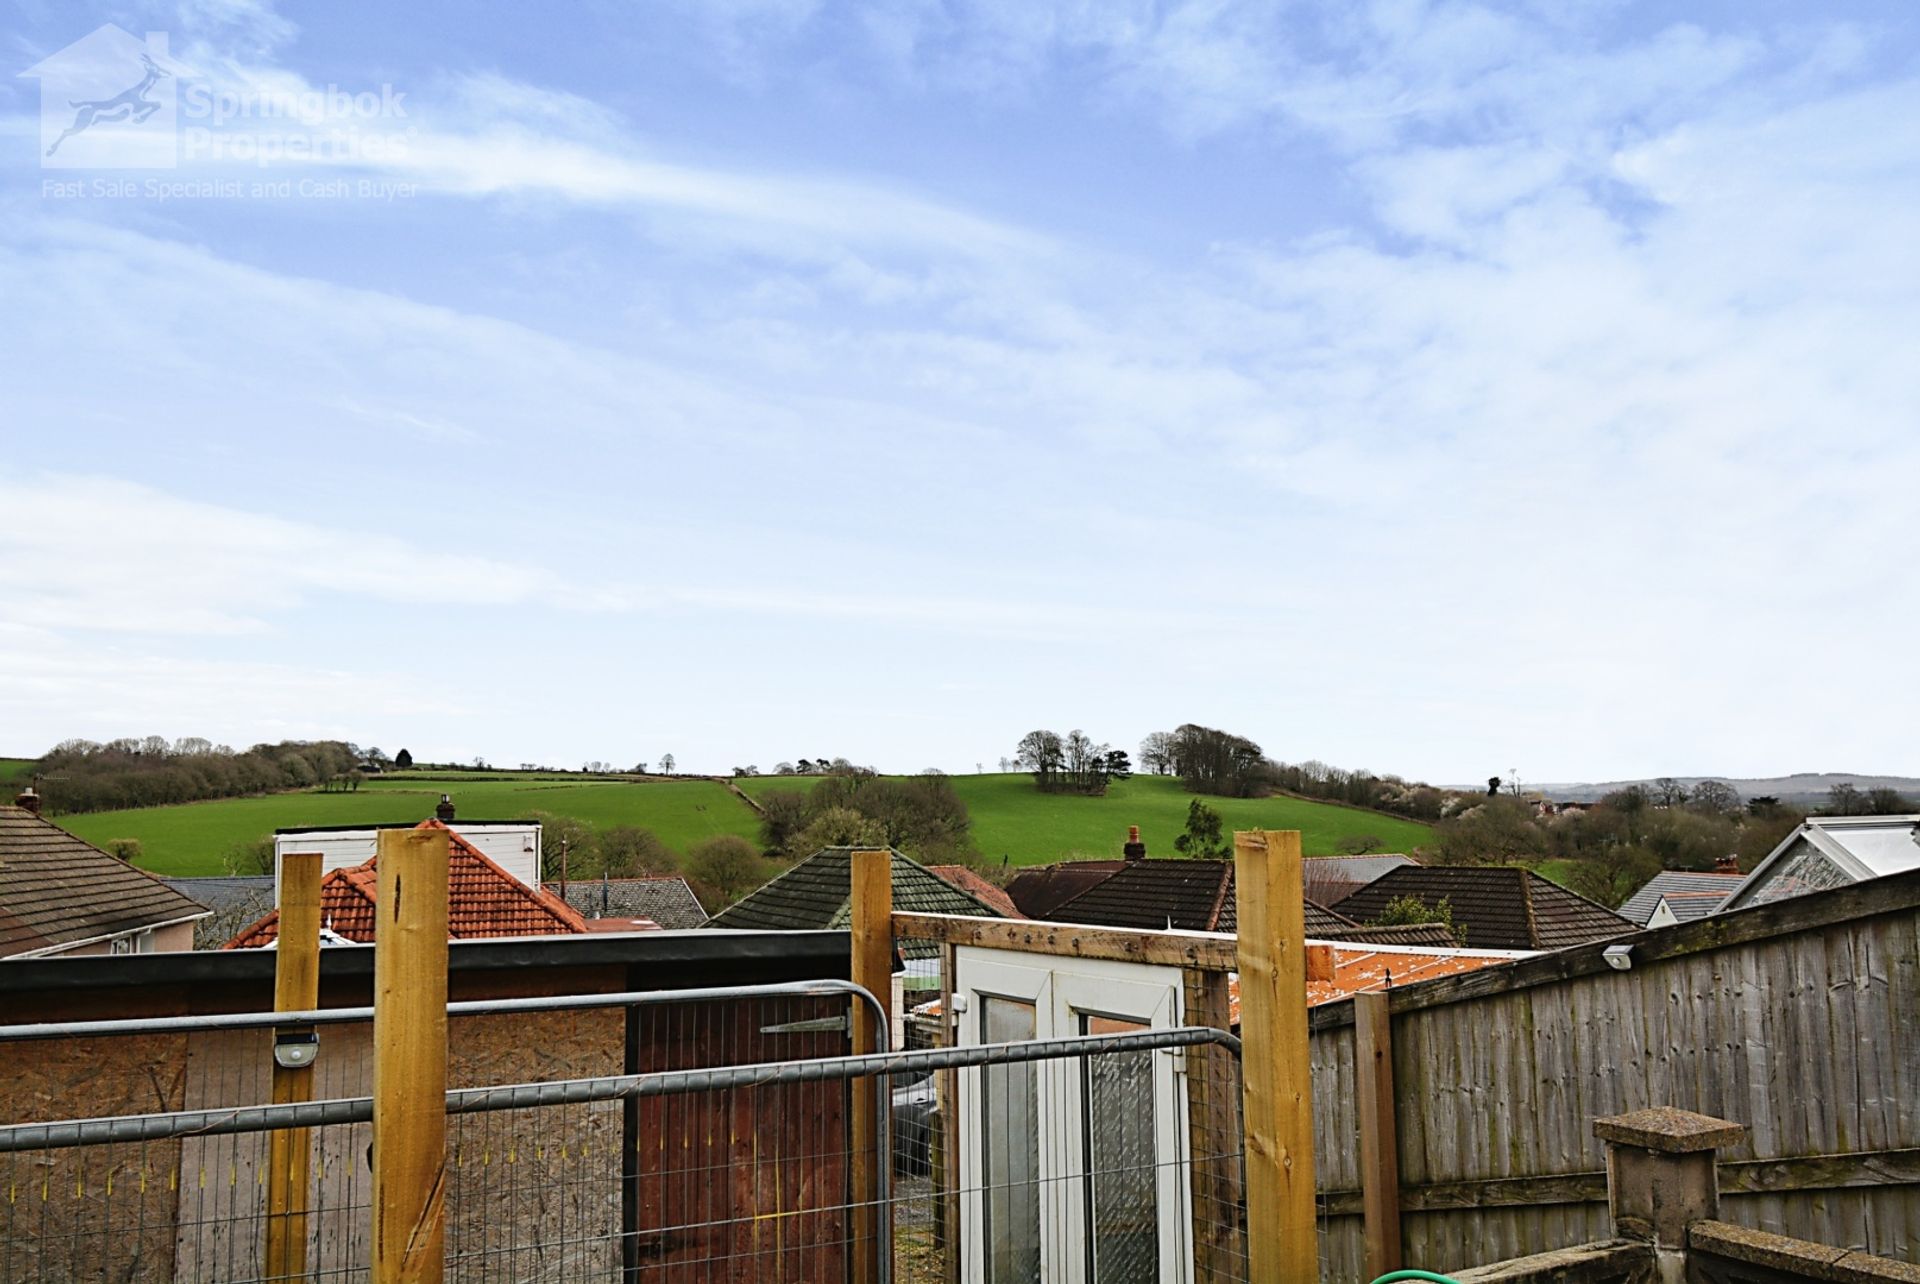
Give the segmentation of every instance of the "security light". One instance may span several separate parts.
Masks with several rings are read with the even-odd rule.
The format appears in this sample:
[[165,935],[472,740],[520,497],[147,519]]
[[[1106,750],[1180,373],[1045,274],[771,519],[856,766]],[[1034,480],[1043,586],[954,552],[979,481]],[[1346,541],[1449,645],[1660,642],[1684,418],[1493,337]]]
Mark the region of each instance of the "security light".
[[276,1030],[273,1053],[276,1066],[287,1069],[299,1069],[312,1065],[317,1058],[318,1042],[317,1032],[311,1029],[298,1030]]
[[1628,944],[1618,944],[1605,947],[1604,957],[1608,965],[1615,970],[1626,971],[1631,969],[1633,945]]

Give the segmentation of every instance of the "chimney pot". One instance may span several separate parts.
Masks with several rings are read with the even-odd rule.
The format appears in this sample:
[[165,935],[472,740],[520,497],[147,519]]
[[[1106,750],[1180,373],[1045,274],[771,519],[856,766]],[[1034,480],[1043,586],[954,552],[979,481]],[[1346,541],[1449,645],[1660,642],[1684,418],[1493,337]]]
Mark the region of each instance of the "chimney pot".
[[42,802],[41,798],[32,786],[28,786],[16,797],[15,805],[36,815],[40,814]]
[[449,794],[444,793],[435,809],[436,817],[444,823],[451,823],[455,818],[456,810]]
[[1724,874],[1735,874],[1739,873],[1737,854],[1728,854],[1720,857],[1716,860],[1716,872]]
[[1138,825],[1129,825],[1128,839],[1123,848],[1123,855],[1126,860],[1131,861],[1145,860],[1147,856],[1147,849],[1140,837],[1140,831]]

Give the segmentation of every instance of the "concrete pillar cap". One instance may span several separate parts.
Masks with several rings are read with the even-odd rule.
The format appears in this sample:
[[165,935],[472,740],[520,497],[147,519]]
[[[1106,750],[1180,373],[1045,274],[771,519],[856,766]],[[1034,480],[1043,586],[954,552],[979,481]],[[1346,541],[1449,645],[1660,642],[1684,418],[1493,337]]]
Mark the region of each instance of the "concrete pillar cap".
[[1677,1154],[1711,1150],[1739,1143],[1747,1133],[1743,1125],[1672,1107],[1652,1107],[1617,1116],[1596,1119],[1593,1124],[1594,1135],[1607,1142],[1632,1146],[1655,1152]]

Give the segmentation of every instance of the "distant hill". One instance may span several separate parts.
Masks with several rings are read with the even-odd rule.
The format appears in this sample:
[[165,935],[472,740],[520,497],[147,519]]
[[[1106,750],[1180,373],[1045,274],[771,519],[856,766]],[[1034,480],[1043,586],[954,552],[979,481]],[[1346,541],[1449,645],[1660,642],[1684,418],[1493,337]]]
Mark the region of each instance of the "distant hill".
[[[1074,857],[1119,858],[1129,824],[1140,826],[1151,857],[1174,857],[1174,839],[1183,832],[1192,795],[1175,778],[1141,775],[1113,784],[1103,797],[1040,793],[1029,774],[955,774],[948,778],[970,810],[973,840],[985,859],[1017,865],[1043,863]],[[1432,828],[1418,822],[1327,802],[1280,795],[1261,799],[1200,798],[1222,816],[1223,829],[1299,829],[1306,855],[1338,855],[1342,839],[1363,835],[1379,839],[1379,851],[1409,853],[1433,841]],[[817,783],[816,777],[757,776],[734,782],[756,799],[773,790],[807,790]]]
[[[1783,802],[1799,804],[1824,801],[1833,786],[1849,782],[1862,791],[1877,788],[1891,788],[1907,796],[1920,799],[1920,777],[1866,774],[1846,772],[1809,772],[1769,778],[1734,778],[1719,776],[1679,776],[1674,778],[1690,788],[1701,781],[1709,779],[1722,781],[1736,790],[1743,799],[1764,796],[1776,797]],[[1607,794],[1635,784],[1650,785],[1654,778],[1598,783],[1551,783],[1526,785],[1558,801],[1594,801]]]

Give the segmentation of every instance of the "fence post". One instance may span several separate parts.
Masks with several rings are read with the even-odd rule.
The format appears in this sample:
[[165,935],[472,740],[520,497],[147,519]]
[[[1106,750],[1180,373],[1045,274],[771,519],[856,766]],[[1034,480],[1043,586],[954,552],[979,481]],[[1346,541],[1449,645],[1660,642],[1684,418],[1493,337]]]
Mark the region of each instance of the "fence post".
[[[321,853],[285,853],[280,862],[278,925],[275,946],[275,1011],[309,1011],[318,1007]],[[307,1275],[307,1211],[310,1185],[311,1131],[303,1128],[270,1133],[268,1171],[268,1212],[265,1243],[265,1272],[268,1279],[297,1279]],[[314,1064],[283,1066],[277,1050],[270,1091],[276,1105],[310,1100]],[[276,1050],[282,1034],[311,1035],[311,1030],[275,1030]]]
[[[885,1017],[882,1029],[891,1030],[892,944],[891,851],[885,849],[854,851],[850,857],[851,980],[871,992],[879,1001]],[[853,1204],[853,1279],[861,1284],[875,1284],[882,1279],[880,1221],[889,1212],[879,1204],[881,1165],[890,1162],[890,1156],[881,1154],[876,1118],[884,1083],[874,1076],[852,1080],[851,1187]],[[853,1005],[853,1051],[857,1054],[877,1051],[868,1010],[861,1004]]]
[[1316,1233],[1311,1088],[1307,1014],[1302,848],[1299,831],[1236,832],[1235,837],[1238,971],[1241,989],[1248,1264],[1250,1284],[1318,1284],[1319,1268]]
[[440,1284],[444,1270],[446,1019],[448,948],[448,833],[444,828],[381,830],[378,838],[375,951],[372,1216],[373,1284]]
[[[958,1070],[949,1069],[937,1072],[940,1153],[932,1179],[937,1183],[936,1214],[940,1217],[937,1240],[942,1252],[943,1284],[960,1284],[960,1183]],[[957,947],[950,943],[941,944],[941,1044],[949,1049],[960,1045],[960,1018],[957,1009]]]
[[1403,1260],[1397,1143],[1397,1123],[1391,1040],[1390,999],[1387,992],[1362,992],[1354,995],[1354,1076],[1359,1120],[1360,1168],[1368,1278],[1374,1278],[1402,1268]]
[[[1219,1048],[1194,1047],[1183,1052],[1187,1071],[1189,1174],[1195,1281],[1227,1279],[1244,1252],[1236,1241],[1235,1223],[1240,1197],[1238,1166],[1226,1160],[1238,1150],[1232,1063]],[[1231,993],[1228,972],[1189,968],[1183,970],[1184,1012],[1182,1023],[1231,1031]]]

